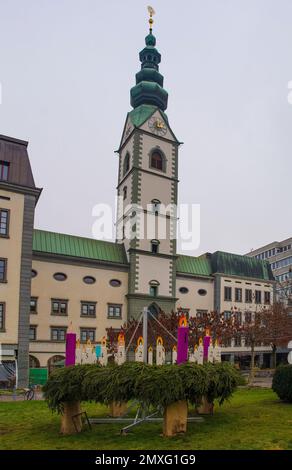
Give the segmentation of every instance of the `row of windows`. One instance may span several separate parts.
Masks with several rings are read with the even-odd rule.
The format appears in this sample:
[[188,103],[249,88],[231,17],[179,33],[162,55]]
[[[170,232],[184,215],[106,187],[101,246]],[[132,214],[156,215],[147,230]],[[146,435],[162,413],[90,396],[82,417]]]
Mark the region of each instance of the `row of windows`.
[[[256,289],[254,293],[253,293],[252,289],[245,289],[245,303],[252,303],[253,301],[257,304],[262,304],[264,300],[264,304],[270,304],[271,302],[271,292],[269,291],[264,291],[264,298],[262,298],[262,291]],[[224,289],[224,300],[227,301],[233,301],[233,288],[231,287],[225,286]],[[243,302],[243,289],[241,288],[235,288],[234,291],[234,301],[237,302]]]
[[271,249],[259,254],[254,257],[257,259],[262,260],[267,259],[271,257],[276,255],[276,254],[285,252],[291,249],[292,245],[290,244],[287,245],[282,247],[280,247]]
[[[53,278],[58,281],[66,281],[68,277],[67,274],[59,272],[53,274]],[[87,276],[83,277],[83,282],[86,284],[93,284],[97,281],[96,280],[93,276]],[[122,283],[121,282],[120,280],[116,279],[111,279],[109,282],[110,286],[115,287],[120,287]],[[33,270],[32,271],[31,275],[33,279],[34,278],[38,275],[37,271]]]
[[[66,337],[67,327],[51,327],[50,330],[50,337],[51,341],[65,342]],[[90,340],[91,342],[95,342],[96,338],[96,328],[80,328],[80,341],[84,343]],[[36,341],[37,339],[37,326],[35,325],[31,325],[29,331],[29,340],[32,341]]]
[[[60,316],[68,316],[68,300],[58,299],[51,299],[51,315]],[[80,314],[83,317],[87,317],[96,318],[96,308],[97,302],[93,301],[81,301]],[[122,318],[122,305],[118,304],[108,304],[108,318]],[[30,314],[37,314],[38,310],[38,300],[36,297],[32,297],[30,301]]]
[[271,264],[271,266],[273,270],[276,269],[291,265],[292,265],[292,256],[285,258],[275,262]]
[[0,180],[3,181],[8,181],[9,175],[9,173],[10,163],[6,161],[0,161]]
[[276,280],[279,282],[284,282],[290,280],[288,279],[292,279],[292,271],[289,271],[289,272],[281,274],[281,275],[276,276]]

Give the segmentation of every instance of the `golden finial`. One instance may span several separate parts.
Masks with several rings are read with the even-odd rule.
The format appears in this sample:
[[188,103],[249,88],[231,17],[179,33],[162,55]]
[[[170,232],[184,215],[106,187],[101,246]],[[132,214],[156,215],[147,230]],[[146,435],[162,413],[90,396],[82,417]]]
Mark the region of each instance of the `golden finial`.
[[152,27],[154,22],[153,17],[155,14],[155,10],[150,6],[147,7],[150,17],[149,20],[150,32],[152,32]]

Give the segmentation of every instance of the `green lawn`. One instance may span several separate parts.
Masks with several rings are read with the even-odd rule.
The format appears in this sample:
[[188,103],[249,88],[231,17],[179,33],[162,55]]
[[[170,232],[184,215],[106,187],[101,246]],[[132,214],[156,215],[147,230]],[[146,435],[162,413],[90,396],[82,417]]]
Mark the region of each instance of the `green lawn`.
[[[208,416],[203,423],[199,422],[189,424],[187,434],[174,438],[165,438],[161,436],[162,424],[150,423],[136,427],[131,433],[125,436],[120,434],[120,425],[94,425],[92,431],[87,430],[78,435],[70,436],[60,436],[59,431],[60,417],[48,410],[46,403],[41,401],[0,403],[0,449],[91,449],[95,450],[118,449],[191,449],[195,450],[202,449],[292,449],[292,404],[281,403],[273,392],[267,389],[242,389],[236,392],[229,403],[225,403],[222,407],[216,406],[214,416]],[[86,402],[83,406],[90,417],[97,416],[106,416],[106,408],[98,405]]]

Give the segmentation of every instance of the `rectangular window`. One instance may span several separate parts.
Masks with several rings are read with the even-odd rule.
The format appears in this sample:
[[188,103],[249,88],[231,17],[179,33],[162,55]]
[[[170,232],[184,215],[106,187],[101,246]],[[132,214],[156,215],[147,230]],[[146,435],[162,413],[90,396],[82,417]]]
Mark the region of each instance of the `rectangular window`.
[[109,304],[108,307],[108,318],[121,318],[122,316],[122,305],[116,304]]
[[3,283],[7,281],[7,260],[2,258],[0,260],[0,282],[4,282]]
[[81,302],[81,316],[84,317],[96,317],[96,302]]
[[257,304],[261,304],[262,302],[262,295],[261,291],[257,290],[255,292],[255,303]]
[[227,321],[231,319],[231,311],[225,311],[224,314],[224,320]]
[[245,292],[245,302],[248,303],[252,303],[252,289],[246,289]]
[[265,291],[264,294],[264,300],[265,304],[270,304],[271,302],[271,293],[269,291]]
[[56,315],[67,316],[68,314],[68,302],[67,300],[53,299],[51,301],[51,313],[52,315]]
[[235,291],[235,302],[242,302],[242,289],[240,288],[236,288]]
[[30,304],[30,313],[32,314],[36,314],[37,312],[37,300],[39,300],[35,297],[31,297]]
[[9,180],[8,179],[9,173],[9,169],[10,163],[6,161],[0,161],[0,180],[5,181]]
[[150,286],[150,288],[149,292],[150,296],[155,297],[157,296],[158,292],[158,286]]
[[0,331],[4,331],[5,329],[5,303],[1,302],[0,305]]
[[9,210],[5,209],[0,209],[0,236],[3,237],[8,237],[9,233]]
[[29,340],[32,341],[36,340],[37,338],[37,327],[35,326],[30,326],[29,331]]
[[227,301],[232,301],[232,288],[230,287],[225,286],[224,289],[224,300]]
[[207,315],[208,311],[206,310],[197,309],[196,312],[196,317],[199,318],[203,318]]
[[80,331],[80,336],[81,342],[87,342],[89,339],[91,342],[95,342],[95,335],[96,329],[89,329],[81,328]]
[[237,324],[241,325],[242,321],[242,313],[240,312],[236,312],[235,315],[235,320],[237,323]]
[[54,341],[60,341],[64,342],[66,338],[66,335],[67,327],[51,327],[51,340]]
[[251,323],[252,319],[252,313],[250,312],[245,312],[245,322],[247,323]]
[[236,335],[234,339],[234,346],[237,347],[241,347],[241,335]]

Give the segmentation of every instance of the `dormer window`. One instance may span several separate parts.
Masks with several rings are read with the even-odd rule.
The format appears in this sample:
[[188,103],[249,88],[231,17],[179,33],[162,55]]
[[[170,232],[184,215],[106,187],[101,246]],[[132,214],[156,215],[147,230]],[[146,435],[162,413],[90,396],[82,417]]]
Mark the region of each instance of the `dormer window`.
[[10,163],[6,161],[0,161],[0,180],[3,181],[8,181],[9,171]]

